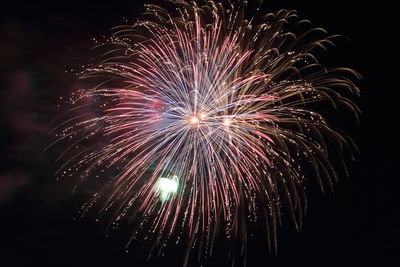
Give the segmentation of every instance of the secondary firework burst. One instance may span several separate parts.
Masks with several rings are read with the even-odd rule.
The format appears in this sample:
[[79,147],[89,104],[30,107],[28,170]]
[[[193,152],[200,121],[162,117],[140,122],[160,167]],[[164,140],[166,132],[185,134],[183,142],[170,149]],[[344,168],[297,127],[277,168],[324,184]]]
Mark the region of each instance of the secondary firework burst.
[[[299,230],[306,207],[304,180],[313,177],[323,190],[338,178],[330,160],[331,155],[353,154],[354,148],[350,139],[330,126],[318,108],[347,109],[357,117],[359,111],[356,105],[343,95],[359,92],[352,79],[359,76],[355,71],[344,68],[324,68],[313,55],[316,49],[325,50],[337,36],[328,36],[323,29],[311,27],[309,21],[299,19],[295,11],[282,10],[263,15],[256,6],[250,13],[244,1],[167,1],[164,7],[149,5],[138,22],[117,27],[110,38],[98,44],[97,51],[103,51],[96,64],[87,66],[78,76],[94,85],[74,95],[72,101],[75,106],[69,114],[73,114],[55,129],[58,133],[58,142],[66,141],[70,144],[62,156],[79,147],[73,156],[69,156],[58,173],[62,174],[69,170],[82,173],[78,185],[99,175],[104,185],[83,208],[84,215],[91,206],[111,213],[111,226],[128,217],[134,229],[128,243],[143,237],[153,244],[149,254],[159,253],[168,244],[182,243],[186,251],[183,264],[187,265],[192,254],[210,256],[217,236],[237,241],[241,253],[245,253],[248,225],[255,221],[263,222],[270,249],[276,248],[276,229],[285,213]],[[78,111],[87,109],[87,105],[92,107],[90,115]],[[325,106],[313,104],[322,101]],[[345,169],[344,163],[337,168]]]

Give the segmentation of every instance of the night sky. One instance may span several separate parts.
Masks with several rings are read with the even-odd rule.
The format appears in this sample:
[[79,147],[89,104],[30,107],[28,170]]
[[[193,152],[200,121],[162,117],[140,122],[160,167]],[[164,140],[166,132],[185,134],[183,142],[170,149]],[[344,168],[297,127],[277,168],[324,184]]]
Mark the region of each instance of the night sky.
[[[0,266],[180,266],[181,252],[147,261],[140,247],[126,253],[124,247],[129,231],[124,235],[121,231],[106,237],[105,222],[96,222],[92,219],[74,220],[85,197],[85,190],[72,194],[74,178],[57,181],[53,174],[59,165],[55,163],[57,150],[43,151],[52,139],[46,135],[51,128],[50,123],[59,113],[59,98],[67,96],[77,84],[76,77],[64,71],[87,63],[96,55],[88,50],[93,46],[92,38],[111,35],[110,28],[122,23],[124,17],[132,19],[141,14],[143,1],[95,1],[89,4],[73,0],[60,2],[14,1],[0,11],[0,173]],[[314,26],[321,26],[333,34],[343,34],[351,39],[338,41],[338,46],[321,55],[320,60],[328,66],[350,67],[360,72],[364,79],[357,82],[362,94],[360,99],[352,98],[364,112],[358,125],[343,117],[336,118],[337,122],[357,143],[361,152],[356,162],[349,162],[350,178],[341,178],[334,194],[322,195],[315,184],[308,185],[309,209],[301,232],[296,232],[288,222],[279,229],[277,255],[266,253],[264,241],[257,237],[249,242],[248,267],[269,266],[371,266],[400,266],[394,262],[389,263],[390,256],[399,249],[396,231],[399,227],[396,187],[390,185],[398,177],[398,135],[393,128],[399,120],[396,101],[398,87],[389,83],[396,75],[386,61],[396,61],[398,48],[390,29],[396,19],[389,14],[391,8],[380,3],[357,5],[348,0],[328,1],[301,1],[271,0],[264,3],[264,11],[274,11],[282,8],[296,9],[302,18],[310,19]],[[217,251],[208,266],[227,266],[224,254]]]

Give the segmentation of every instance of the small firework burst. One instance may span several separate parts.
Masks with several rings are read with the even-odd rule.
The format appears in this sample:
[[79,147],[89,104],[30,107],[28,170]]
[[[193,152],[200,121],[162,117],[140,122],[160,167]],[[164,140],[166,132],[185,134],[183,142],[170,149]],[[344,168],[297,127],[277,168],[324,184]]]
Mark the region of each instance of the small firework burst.
[[[316,179],[322,190],[338,177],[329,160],[331,149],[335,154],[352,153],[355,148],[350,139],[328,125],[321,112],[313,108],[313,103],[326,103],[335,108],[345,108],[357,116],[359,111],[356,105],[343,95],[347,92],[358,94],[358,90],[351,77],[360,77],[355,71],[343,68],[324,68],[313,55],[314,49],[328,47],[336,36],[327,36],[325,31],[319,28],[310,28],[308,21],[299,19],[294,11],[282,10],[262,16],[257,8],[251,17],[246,14],[246,1],[189,1],[178,0],[169,2],[173,9],[148,4],[142,18],[134,24],[116,27],[115,32],[108,40],[98,45],[104,50],[97,64],[86,67],[79,75],[95,85],[75,95],[73,112],[83,111],[58,125],[58,142],[65,141],[72,142],[63,155],[79,146],[79,152],[68,158],[59,173],[69,169],[81,173],[80,183],[99,175],[108,178],[104,185],[83,208],[83,214],[95,204],[100,204],[100,211],[112,211],[111,223],[116,225],[122,218],[129,217],[134,228],[128,244],[140,236],[149,237],[153,245],[150,254],[161,251],[170,242],[183,242],[186,249],[184,261],[186,266],[193,251],[206,257],[212,254],[215,237],[222,236],[240,241],[240,250],[245,252],[248,224],[256,220],[264,222],[270,248],[276,248],[276,229],[281,220],[281,213],[287,214],[299,230],[306,205],[303,181],[309,177]],[[92,107],[91,114],[83,112],[88,105]]]

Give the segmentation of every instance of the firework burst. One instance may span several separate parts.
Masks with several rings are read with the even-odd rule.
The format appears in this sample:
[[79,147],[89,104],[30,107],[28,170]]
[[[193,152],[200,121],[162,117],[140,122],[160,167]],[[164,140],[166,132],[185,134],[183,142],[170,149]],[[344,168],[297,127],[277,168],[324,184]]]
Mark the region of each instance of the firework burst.
[[245,252],[248,224],[256,220],[265,222],[269,248],[276,248],[276,229],[280,222],[282,213],[287,214],[299,230],[306,205],[304,182],[307,177],[315,178],[322,190],[338,178],[329,160],[331,151],[337,154],[350,153],[354,150],[351,140],[328,125],[321,113],[314,109],[316,102],[324,102],[335,108],[345,108],[357,115],[359,111],[356,105],[343,95],[347,92],[359,94],[351,78],[360,76],[352,70],[343,68],[328,69],[319,64],[312,54],[315,48],[327,48],[336,36],[327,36],[325,30],[310,27],[308,21],[300,20],[294,11],[282,10],[264,15],[246,15],[246,1],[178,1],[167,2],[174,8],[148,5],[141,19],[132,25],[119,26],[108,40],[97,45],[104,50],[96,65],[89,65],[79,74],[81,78],[97,84],[75,95],[72,100],[76,106],[73,111],[85,110],[88,105],[94,107],[91,116],[82,112],[70,118],[56,128],[59,142],[67,140],[71,144],[62,156],[79,146],[79,152],[68,158],[60,170],[60,174],[70,169],[81,173],[80,183],[100,175],[108,178],[104,185],[83,208],[83,215],[92,205],[99,204],[101,212],[108,210],[112,213],[111,226],[127,216],[135,228],[128,242],[144,236],[153,244],[150,254],[159,253],[168,242],[182,242],[186,248],[184,266],[188,263],[192,251],[197,251],[199,255],[211,256],[216,237],[220,235],[239,241],[241,250]]

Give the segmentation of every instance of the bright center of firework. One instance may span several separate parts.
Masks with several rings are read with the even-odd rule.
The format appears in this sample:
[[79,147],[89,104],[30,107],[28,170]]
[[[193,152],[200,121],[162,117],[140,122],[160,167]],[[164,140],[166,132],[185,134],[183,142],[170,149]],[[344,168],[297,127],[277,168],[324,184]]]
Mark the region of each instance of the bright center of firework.
[[225,126],[229,126],[232,122],[233,121],[229,118],[225,118],[223,119],[223,123]]
[[195,125],[199,124],[200,121],[198,117],[196,116],[192,116],[190,119],[190,123],[194,125]]

